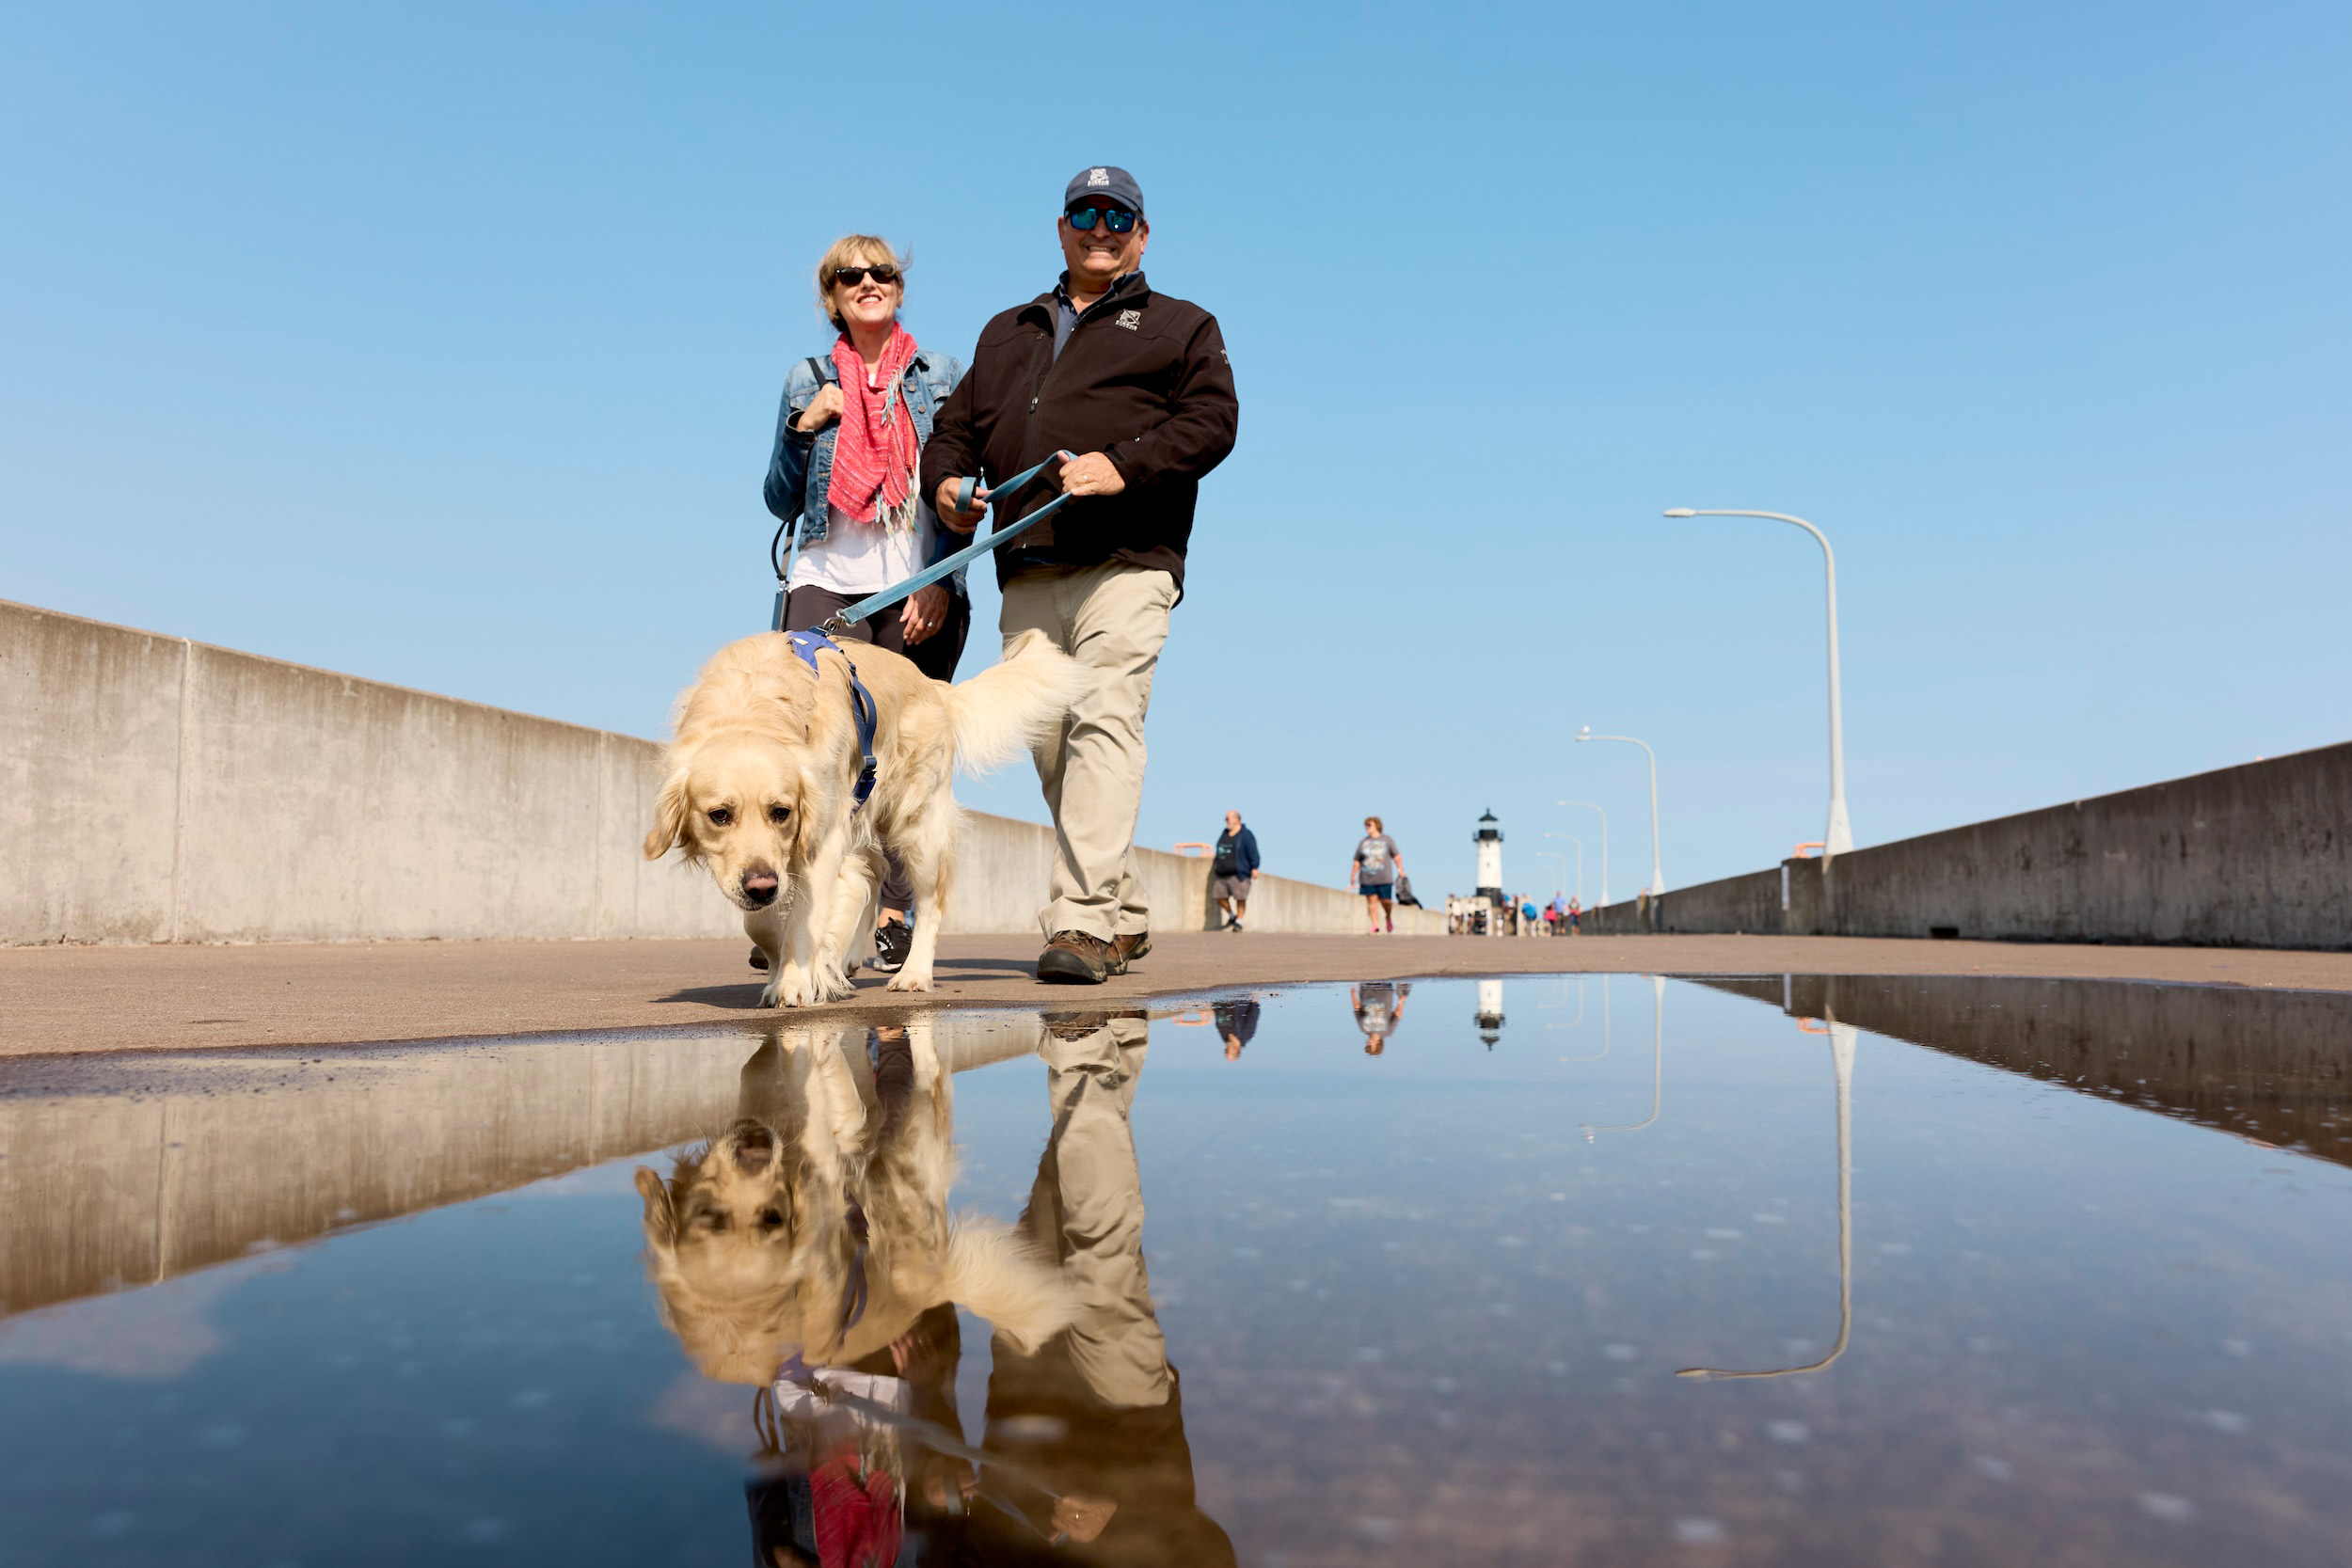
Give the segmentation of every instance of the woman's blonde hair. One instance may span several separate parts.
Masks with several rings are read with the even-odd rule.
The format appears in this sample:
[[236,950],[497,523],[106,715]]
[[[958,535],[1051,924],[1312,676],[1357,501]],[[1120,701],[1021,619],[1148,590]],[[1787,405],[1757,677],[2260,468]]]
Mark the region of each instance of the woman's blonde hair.
[[838,332],[846,330],[846,325],[835,309],[832,297],[832,277],[841,266],[884,264],[895,266],[901,275],[900,288],[911,261],[898,255],[887,240],[873,235],[850,234],[836,240],[826,250],[818,264],[814,281],[820,311]]

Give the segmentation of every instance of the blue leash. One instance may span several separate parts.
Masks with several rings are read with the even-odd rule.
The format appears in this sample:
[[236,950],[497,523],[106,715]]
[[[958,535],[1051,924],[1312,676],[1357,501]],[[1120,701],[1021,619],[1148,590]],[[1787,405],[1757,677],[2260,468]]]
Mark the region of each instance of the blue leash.
[[[853,790],[853,811],[863,808],[875,785],[878,770],[873,746],[878,708],[847,652],[831,636],[893,605],[1020,534],[1073,499],[1066,493],[1005,530],[980,533],[974,543],[893,586],[830,615],[814,629],[787,634],[793,650],[816,674],[818,652],[828,649],[841,655],[849,670],[862,768]],[[1067,461],[1074,454],[1063,451],[991,490],[990,507],[1028,484],[1057,458]],[[786,616],[790,563],[780,572],[771,629],[782,631]],[[958,496],[959,510],[970,505],[979,481],[968,477],[962,480]],[[800,531],[793,529],[791,561],[797,562]]]
[[[1073,498],[1064,494],[1007,528],[979,533],[973,543],[893,586],[834,612],[821,623],[818,629],[837,633],[937,581],[983,554],[989,553],[1044,519]],[[1074,454],[1059,451],[1054,456],[990,490],[991,508],[1028,484],[1056,460],[1069,461]],[[959,508],[970,505],[979,481],[967,476],[961,483],[958,497]]]

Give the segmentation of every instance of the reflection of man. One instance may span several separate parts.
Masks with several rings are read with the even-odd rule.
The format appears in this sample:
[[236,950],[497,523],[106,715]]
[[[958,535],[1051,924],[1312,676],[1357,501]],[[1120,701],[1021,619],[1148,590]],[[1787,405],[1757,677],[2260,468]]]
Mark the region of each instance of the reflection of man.
[[1405,1002],[1410,991],[1410,982],[1371,981],[1351,988],[1351,1002],[1359,1026],[1366,1037],[1365,1053],[1372,1055],[1382,1054],[1387,1040],[1401,1021]]
[[1120,1564],[1217,1565],[1235,1561],[1231,1540],[1197,1505],[1177,1377],[1153,1310],[1141,1243],[1144,1208],[1129,1116],[1147,1045],[1148,1020],[1135,1013],[1048,1015],[1040,1054],[1045,1059],[1052,1126],[1023,1224],[1036,1246],[1061,1264],[1079,1299],[1079,1316],[1070,1330],[1034,1355],[1024,1355],[1001,1338],[994,1341],[987,1407],[987,1447],[1049,1490],[1017,1519],[998,1508],[975,1514],[981,1560],[1032,1560],[1042,1544],[1082,1546],[1087,1560]]
[[1211,1006],[1216,1030],[1225,1043],[1225,1057],[1230,1061],[1238,1060],[1244,1049],[1252,1038],[1259,1022],[1261,1007],[1255,997],[1244,997],[1236,1000],[1216,1002]]

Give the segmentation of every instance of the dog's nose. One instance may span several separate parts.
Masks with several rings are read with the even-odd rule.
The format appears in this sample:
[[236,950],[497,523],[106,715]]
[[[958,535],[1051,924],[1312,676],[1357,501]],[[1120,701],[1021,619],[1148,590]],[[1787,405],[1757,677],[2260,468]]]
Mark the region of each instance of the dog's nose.
[[773,1159],[774,1146],[772,1135],[763,1127],[745,1131],[737,1137],[735,1148],[735,1159],[739,1168],[747,1174],[756,1175],[766,1170]]
[[754,868],[745,872],[740,879],[739,885],[745,900],[755,906],[765,906],[773,902],[778,895],[781,880],[773,871],[763,868]]

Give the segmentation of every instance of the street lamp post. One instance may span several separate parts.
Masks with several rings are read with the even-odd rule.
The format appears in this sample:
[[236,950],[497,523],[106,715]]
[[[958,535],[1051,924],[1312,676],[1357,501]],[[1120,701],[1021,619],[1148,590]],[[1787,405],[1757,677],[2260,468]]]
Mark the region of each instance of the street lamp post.
[[1579,807],[1595,810],[1600,816],[1601,826],[1600,868],[1600,904],[1606,906],[1610,901],[1608,887],[1608,838],[1607,816],[1606,810],[1594,802],[1580,800],[1556,800],[1552,804],[1562,807]]
[[1579,905],[1582,903],[1581,891],[1582,851],[1581,839],[1577,835],[1546,832],[1541,835],[1548,839],[1563,840],[1572,843],[1576,847],[1575,893]]
[[[1562,867],[1560,881],[1565,882],[1567,877],[1568,857],[1561,852],[1537,850],[1533,852],[1538,858],[1551,859],[1560,863]],[[1560,882],[1555,882],[1555,895],[1561,891]]]
[[1637,745],[1643,749],[1648,759],[1650,794],[1650,810],[1653,844],[1653,869],[1650,890],[1653,898],[1665,892],[1661,861],[1657,790],[1657,769],[1654,752],[1647,743],[1631,736],[1595,735],[1586,724],[1575,737],[1577,741],[1614,741]]
[[1830,778],[1829,817],[1825,837],[1824,857],[1832,857],[1853,848],[1845,792],[1836,570],[1834,551],[1823,531],[1800,516],[1771,512],[1735,509],[1702,509],[1676,508],[1663,513],[1668,519],[1705,516],[1741,516],[1781,521],[1802,528],[1811,534],[1823,551],[1826,578]]

